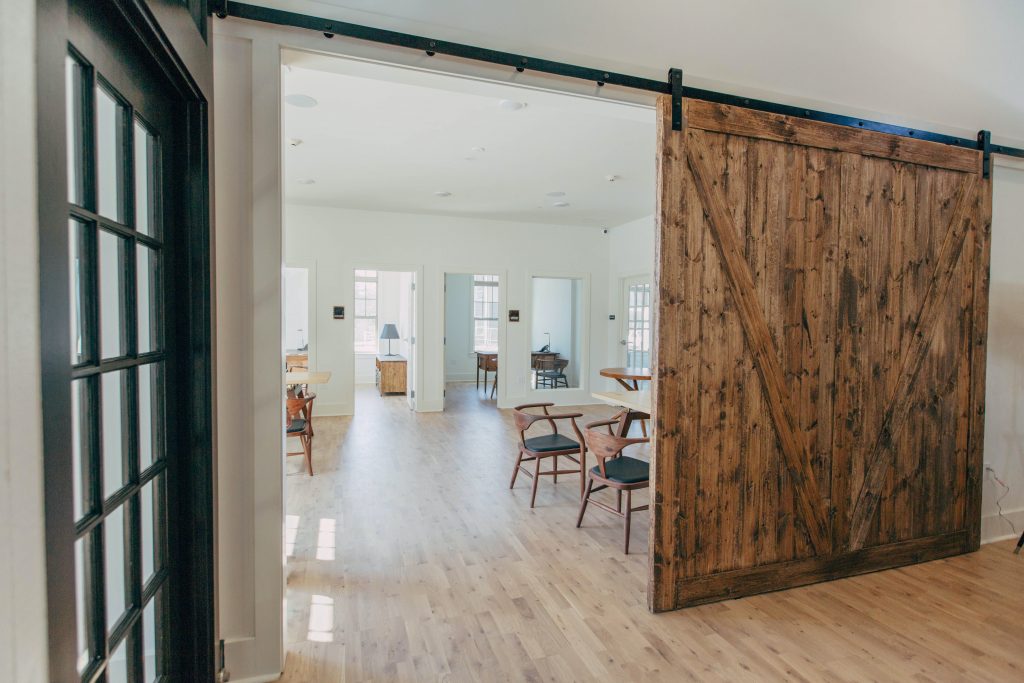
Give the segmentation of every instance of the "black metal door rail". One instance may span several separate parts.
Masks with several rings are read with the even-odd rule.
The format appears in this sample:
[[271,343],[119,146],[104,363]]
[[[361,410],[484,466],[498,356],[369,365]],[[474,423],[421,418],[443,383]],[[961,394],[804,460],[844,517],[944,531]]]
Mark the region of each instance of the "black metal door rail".
[[673,102],[673,129],[680,130],[682,126],[682,98],[696,99],[794,117],[929,141],[958,147],[981,150],[983,154],[983,177],[989,178],[992,154],[1001,154],[1024,159],[1024,149],[992,143],[990,131],[980,130],[975,140],[875,121],[685,86],[682,69],[670,68],[667,80],[662,81],[436,39],[227,0],[213,0],[210,4],[211,12],[220,18],[231,17],[317,31],[329,39],[336,35],[426,52],[430,56],[441,54],[514,68],[520,72],[527,70],[595,82],[599,87],[607,84],[671,95]]

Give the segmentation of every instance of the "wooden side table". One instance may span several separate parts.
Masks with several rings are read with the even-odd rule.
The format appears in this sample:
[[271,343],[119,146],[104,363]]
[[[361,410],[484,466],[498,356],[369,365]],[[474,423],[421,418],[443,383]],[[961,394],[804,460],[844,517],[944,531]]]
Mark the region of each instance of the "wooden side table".
[[376,355],[377,382],[380,395],[395,393],[405,394],[407,390],[407,360],[401,355]]

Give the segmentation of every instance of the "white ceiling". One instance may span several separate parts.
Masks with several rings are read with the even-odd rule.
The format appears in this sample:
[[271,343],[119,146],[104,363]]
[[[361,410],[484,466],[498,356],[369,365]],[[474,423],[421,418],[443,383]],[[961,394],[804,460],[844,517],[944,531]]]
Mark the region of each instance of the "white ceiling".
[[1024,146],[1024,70],[1021,66],[1024,4],[1021,0],[861,0],[854,2],[811,0],[572,0],[388,0],[250,0],[259,4],[385,28],[661,79],[669,66],[681,67],[689,84],[746,95],[971,137],[982,127],[993,131],[993,141]]
[[[655,135],[653,110],[644,106],[608,101],[291,50],[285,54],[284,95],[303,94],[317,99],[318,105],[309,109],[283,104],[285,139],[301,139],[299,146],[285,145],[285,189],[288,202],[373,210],[450,215],[488,219],[609,228],[653,213],[655,192]],[[526,104],[515,112],[503,108],[502,99]],[[569,202],[568,207],[555,207],[555,202]],[[435,192],[451,192],[450,196],[438,197]],[[299,183],[312,178],[314,184]]]

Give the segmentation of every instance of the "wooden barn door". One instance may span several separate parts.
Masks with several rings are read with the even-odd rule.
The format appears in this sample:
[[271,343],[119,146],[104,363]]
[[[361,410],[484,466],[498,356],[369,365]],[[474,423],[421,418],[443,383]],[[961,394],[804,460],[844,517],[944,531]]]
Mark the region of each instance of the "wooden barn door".
[[981,152],[700,101],[685,101],[685,130],[672,131],[668,97],[659,111],[659,223],[657,245],[656,395],[654,413],[656,432],[651,550],[650,607],[658,611],[804,584],[975,550],[979,544],[985,346],[991,183],[981,177]]

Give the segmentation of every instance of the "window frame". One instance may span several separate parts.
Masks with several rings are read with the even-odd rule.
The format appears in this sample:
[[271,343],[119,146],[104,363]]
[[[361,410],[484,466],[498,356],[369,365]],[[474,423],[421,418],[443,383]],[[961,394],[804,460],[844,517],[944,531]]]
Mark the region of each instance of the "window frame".
[[[498,353],[499,349],[500,323],[500,277],[497,275],[473,273],[472,293],[470,299],[470,338],[469,342],[470,356],[474,356],[478,353]],[[476,325],[478,321],[494,322],[495,340],[493,348],[478,348],[476,341]],[[494,294],[494,300],[480,302],[486,304],[494,304],[494,317],[477,317],[476,312],[476,291],[477,287],[492,289]]]
[[[355,269],[353,276],[353,350],[356,355],[377,355],[380,350],[378,335],[379,289],[380,285],[379,278],[380,271],[371,269]],[[361,282],[374,284],[374,295],[371,300],[364,295],[361,299],[364,303],[364,308],[366,301],[372,300],[374,304],[374,316],[358,315],[356,302],[360,300],[356,295],[356,285]],[[371,351],[361,349],[356,338],[357,320],[373,320],[372,330],[374,330],[373,347]],[[366,273],[373,273],[372,277]]]

